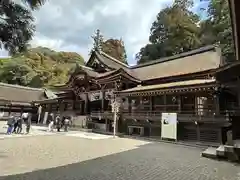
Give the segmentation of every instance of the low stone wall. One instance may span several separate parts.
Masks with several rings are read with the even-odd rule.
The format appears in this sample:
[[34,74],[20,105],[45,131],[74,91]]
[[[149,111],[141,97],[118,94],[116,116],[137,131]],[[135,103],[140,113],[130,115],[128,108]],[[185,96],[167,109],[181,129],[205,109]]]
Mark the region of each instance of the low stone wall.
[[86,128],[87,124],[87,116],[73,116],[72,119],[72,125],[73,127],[77,127]]

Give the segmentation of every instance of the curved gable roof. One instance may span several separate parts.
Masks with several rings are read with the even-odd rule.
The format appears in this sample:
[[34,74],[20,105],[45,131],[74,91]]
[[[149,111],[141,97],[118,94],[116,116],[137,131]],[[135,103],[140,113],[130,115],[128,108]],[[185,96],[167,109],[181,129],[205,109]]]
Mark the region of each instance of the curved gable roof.
[[101,51],[100,52],[96,51],[92,53],[90,59],[89,57],[89,61],[85,65],[89,67],[93,63],[95,58],[105,65],[106,66],[113,70],[115,70],[121,68],[126,69],[124,68],[129,68],[129,66],[116,59],[105,53]]
[[85,66],[90,66],[94,62],[94,58],[95,58],[105,65],[111,69],[111,71],[104,73],[98,73],[93,77],[101,77],[108,76],[117,70],[122,69],[129,75],[134,78],[139,80],[144,81],[163,78],[190,74],[208,71],[218,69],[223,62],[221,54],[220,49],[213,46],[207,46],[201,48],[184,53],[179,54],[174,56],[168,57],[134,66],[130,67],[127,65],[121,62],[102,52],[94,52]]

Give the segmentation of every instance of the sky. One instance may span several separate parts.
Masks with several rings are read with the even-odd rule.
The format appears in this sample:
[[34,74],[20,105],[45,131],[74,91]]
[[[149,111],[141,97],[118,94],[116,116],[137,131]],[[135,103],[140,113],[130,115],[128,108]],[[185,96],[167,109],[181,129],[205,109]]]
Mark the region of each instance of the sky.
[[[173,0],[48,0],[47,3],[38,10],[32,13],[35,17],[36,31],[31,44],[33,47],[42,46],[50,48],[57,51],[61,51],[76,52],[83,56],[86,62],[88,59],[88,55],[93,43],[91,37],[98,28],[102,34],[106,40],[110,38],[118,39],[122,38],[125,44],[127,55],[128,63],[132,65],[136,64],[135,54],[139,52],[140,48],[147,44],[151,25],[159,11],[173,2]],[[206,6],[206,2],[200,2],[200,0],[196,0],[193,10],[203,16],[200,12],[200,7]],[[4,50],[0,50],[0,57],[7,56],[8,53]]]

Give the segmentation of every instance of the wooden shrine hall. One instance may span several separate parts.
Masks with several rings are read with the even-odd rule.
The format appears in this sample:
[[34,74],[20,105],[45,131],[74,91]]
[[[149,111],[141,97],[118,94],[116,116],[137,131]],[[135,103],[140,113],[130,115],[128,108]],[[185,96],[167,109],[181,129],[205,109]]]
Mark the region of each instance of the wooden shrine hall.
[[119,61],[100,51],[94,51],[85,66],[77,65],[75,71],[71,76],[65,85],[56,87],[60,91],[57,98],[39,102],[42,106],[44,111],[53,112],[60,112],[68,110],[69,115],[85,117],[87,119],[86,128],[93,129],[93,131],[108,133],[113,132],[113,103],[118,101],[119,108],[117,124],[117,133],[146,136],[161,138],[162,113],[173,113],[177,114],[177,140],[213,143],[225,143],[227,131],[234,129],[234,138],[239,138],[239,130],[233,128],[233,121],[238,118],[239,96],[235,81],[228,81],[226,74],[230,73],[233,80],[237,75],[238,71],[226,70],[227,66],[219,48],[213,46],[209,46],[185,53],[139,65],[133,66],[129,66]]
[[12,113],[16,113],[20,114],[24,112],[30,112],[34,114],[36,114],[38,110],[38,109],[33,102],[34,101],[40,101],[45,100],[51,98],[51,96],[49,96],[49,91],[45,89],[35,88],[26,87],[17,85],[13,85],[4,83],[0,83],[0,110],[1,116],[3,113],[3,117],[0,117],[0,119],[5,117],[7,118]]

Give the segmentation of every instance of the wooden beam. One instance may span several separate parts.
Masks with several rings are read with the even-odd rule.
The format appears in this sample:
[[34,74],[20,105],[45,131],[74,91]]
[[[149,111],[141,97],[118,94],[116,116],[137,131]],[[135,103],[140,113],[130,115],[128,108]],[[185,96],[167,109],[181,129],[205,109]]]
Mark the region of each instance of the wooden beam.
[[234,41],[235,48],[236,54],[236,59],[239,60],[239,53],[240,55],[239,45],[240,39],[239,41],[240,35],[240,14],[238,9],[237,11],[237,7],[239,7],[240,3],[239,4],[239,0],[228,0],[229,2],[230,12],[232,25]]

